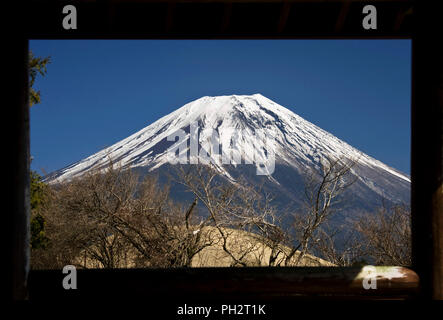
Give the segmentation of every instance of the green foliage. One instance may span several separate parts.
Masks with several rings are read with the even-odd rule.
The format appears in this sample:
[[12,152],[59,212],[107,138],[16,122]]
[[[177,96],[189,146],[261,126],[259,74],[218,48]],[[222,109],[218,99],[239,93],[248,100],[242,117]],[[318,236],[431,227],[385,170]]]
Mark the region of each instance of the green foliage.
[[50,240],[46,237],[45,230],[45,220],[43,216],[39,214],[36,215],[31,218],[31,248],[34,249],[45,248],[48,244],[48,240]]
[[30,181],[30,191],[31,195],[30,199],[31,209],[33,211],[38,210],[44,203],[46,196],[47,188],[48,188],[46,184],[42,181],[42,177],[36,172],[31,170]]
[[45,248],[48,243],[48,239],[45,234],[45,220],[43,216],[39,212],[44,205],[47,198],[48,187],[42,180],[41,176],[36,172],[31,170],[30,185],[30,193],[31,215],[31,248],[34,249],[41,248]]
[[29,69],[30,81],[30,93],[29,102],[30,106],[40,103],[41,99],[40,98],[40,91],[35,91],[33,88],[36,78],[39,74],[44,77],[47,71],[47,64],[51,62],[49,56],[44,58],[34,57],[34,56],[31,50],[29,53]]
[[[31,170],[30,179],[30,196],[31,216],[31,220],[30,224],[31,228],[31,242],[30,244],[32,249],[45,248],[48,243],[48,239],[45,234],[45,220],[39,211],[44,205],[47,198],[48,186],[42,181],[42,177],[36,172]],[[50,57],[43,58],[35,57],[31,51],[29,51],[29,77],[30,93],[29,102],[30,106],[40,103],[40,91],[34,90],[33,86],[38,75],[44,76],[47,71],[47,64],[50,63]]]

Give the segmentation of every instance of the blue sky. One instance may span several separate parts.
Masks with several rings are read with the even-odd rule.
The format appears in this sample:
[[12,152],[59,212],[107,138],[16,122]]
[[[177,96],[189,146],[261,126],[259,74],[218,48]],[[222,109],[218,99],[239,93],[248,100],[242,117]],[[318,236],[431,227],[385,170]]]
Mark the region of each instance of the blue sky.
[[290,109],[299,115],[373,157],[408,174],[410,173],[410,106],[411,84],[411,40],[194,40],[32,40],[29,48],[38,56],[52,56],[46,77],[36,79],[35,88],[41,91],[42,103],[31,108],[31,141],[32,169],[49,173],[86,157],[126,137],[185,104],[202,96],[259,93]]

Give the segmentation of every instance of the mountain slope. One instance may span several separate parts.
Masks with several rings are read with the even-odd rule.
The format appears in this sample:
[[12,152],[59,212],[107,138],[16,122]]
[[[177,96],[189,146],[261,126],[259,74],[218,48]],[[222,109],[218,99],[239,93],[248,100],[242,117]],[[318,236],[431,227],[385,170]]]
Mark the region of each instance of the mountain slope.
[[[115,163],[145,171],[163,172],[170,168],[171,151],[167,149],[176,145],[178,151],[176,156],[181,154],[188,163],[204,163],[205,155],[214,161],[219,169],[227,179],[233,182],[241,175],[245,176],[253,183],[265,182],[267,188],[277,195],[276,203],[300,202],[302,194],[303,176],[308,168],[320,169],[322,157],[329,156],[337,158],[358,159],[358,165],[352,168],[352,173],[358,180],[352,187],[349,203],[352,210],[370,211],[380,205],[382,197],[392,202],[409,202],[410,180],[408,176],[359,151],[348,144],[304,119],[282,106],[259,94],[249,96],[243,95],[203,97],[185,105],[125,139],[82,160],[49,175],[46,180],[52,183],[62,182],[81,175],[94,166],[100,167],[106,165],[110,158]],[[218,141],[221,146],[219,153],[231,154],[233,159],[242,160],[226,165],[221,164],[222,157],[217,155],[217,150],[212,148],[208,141]],[[182,142],[178,143],[174,134],[182,131]],[[260,170],[273,174],[257,175]],[[194,138],[198,147],[190,141]],[[233,143],[233,135],[237,143]],[[201,147],[207,151],[202,153]],[[274,161],[269,160],[274,157]]]

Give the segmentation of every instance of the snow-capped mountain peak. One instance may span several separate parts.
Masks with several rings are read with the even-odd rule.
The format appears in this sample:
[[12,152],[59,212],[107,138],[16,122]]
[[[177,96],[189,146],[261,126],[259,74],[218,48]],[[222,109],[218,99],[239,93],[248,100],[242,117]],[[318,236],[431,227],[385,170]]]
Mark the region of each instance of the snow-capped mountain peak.
[[[273,161],[274,169],[269,171],[270,183],[284,186],[288,170],[292,170],[294,174],[301,175],[308,167],[319,168],[321,159],[325,156],[358,160],[358,166],[352,169],[354,174],[359,178],[361,192],[367,189],[376,194],[394,200],[408,201],[410,180],[408,176],[365,154],[329,133],[299,116],[290,110],[258,93],[250,95],[205,96],[186,104],[130,136],[86,158],[48,176],[47,180],[52,183],[65,181],[80,175],[95,166],[105,166],[111,157],[114,163],[119,163],[123,166],[145,168],[149,171],[156,170],[167,164],[171,164],[171,149],[180,137],[184,140],[179,144],[178,154],[182,154],[188,163],[199,163],[201,147],[208,151],[208,141],[214,142],[214,133],[220,146],[219,152],[209,152],[209,156],[217,165],[227,178],[233,181],[232,166],[228,168],[221,161],[223,153],[229,148],[231,159],[241,159],[241,163],[230,161],[234,168],[241,164],[249,164],[258,168]],[[192,139],[196,139],[198,147],[192,146]],[[242,142],[237,145],[233,144],[234,139]]]

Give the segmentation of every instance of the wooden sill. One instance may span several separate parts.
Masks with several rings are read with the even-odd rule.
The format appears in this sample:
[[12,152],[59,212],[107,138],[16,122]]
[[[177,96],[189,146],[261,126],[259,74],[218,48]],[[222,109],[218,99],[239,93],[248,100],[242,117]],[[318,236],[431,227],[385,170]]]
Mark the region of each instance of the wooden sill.
[[152,299],[160,301],[165,298],[177,301],[184,300],[188,301],[195,300],[215,301],[221,299],[263,300],[272,301],[299,299],[402,299],[414,297],[419,291],[419,279],[415,271],[402,267],[375,267],[377,289],[364,289],[363,280],[368,274],[368,267],[363,268],[317,267],[249,267],[245,268],[185,268],[163,269],[91,269],[77,270],[77,290],[64,290],[61,282],[66,275],[60,270],[31,270],[29,277],[29,297],[30,301],[70,298],[89,299]]

